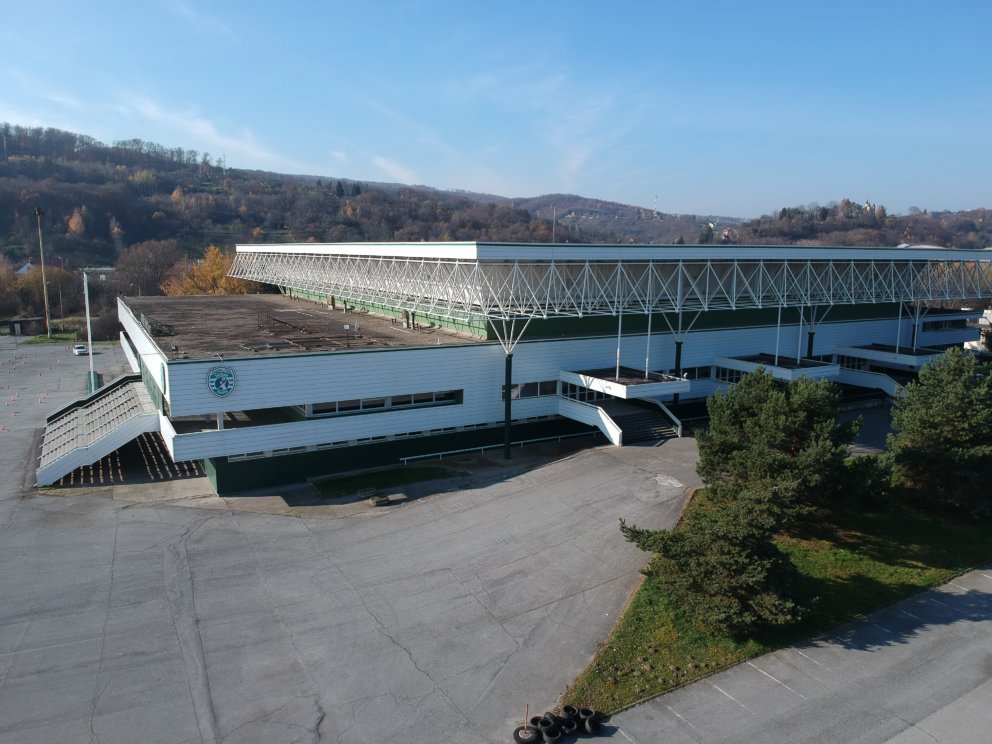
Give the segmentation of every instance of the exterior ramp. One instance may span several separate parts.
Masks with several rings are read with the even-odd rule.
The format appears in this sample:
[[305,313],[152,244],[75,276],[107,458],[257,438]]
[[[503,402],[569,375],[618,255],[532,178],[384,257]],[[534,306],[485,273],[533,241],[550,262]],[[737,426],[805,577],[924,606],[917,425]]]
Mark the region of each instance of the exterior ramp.
[[139,375],[124,375],[90,395],[76,401],[48,416],[36,478],[38,486],[50,485],[79,467],[91,464],[146,432],[160,431],[159,413],[152,401]]

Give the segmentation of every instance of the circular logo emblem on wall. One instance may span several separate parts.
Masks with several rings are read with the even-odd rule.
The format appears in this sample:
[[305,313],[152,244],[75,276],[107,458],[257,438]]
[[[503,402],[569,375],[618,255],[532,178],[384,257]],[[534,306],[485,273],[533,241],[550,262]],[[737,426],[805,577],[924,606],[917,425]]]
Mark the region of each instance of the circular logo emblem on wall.
[[233,392],[236,382],[235,371],[229,367],[214,367],[209,370],[208,375],[207,385],[210,391],[216,396],[222,398],[226,397]]

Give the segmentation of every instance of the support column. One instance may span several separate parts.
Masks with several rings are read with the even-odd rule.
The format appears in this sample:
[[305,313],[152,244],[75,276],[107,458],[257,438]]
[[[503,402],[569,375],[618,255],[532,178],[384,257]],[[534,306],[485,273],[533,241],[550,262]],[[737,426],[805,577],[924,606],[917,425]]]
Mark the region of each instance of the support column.
[[[504,386],[504,457],[508,460],[512,458],[510,453],[511,445],[512,403],[512,361],[513,351],[516,345],[523,336],[532,318],[528,316],[521,327],[517,329],[516,319],[498,319],[502,328],[502,334],[494,318],[488,318],[489,324],[500,343],[505,353]],[[510,321],[508,329],[506,320]]]
[[781,315],[782,307],[780,303],[779,307],[778,305],[776,332],[775,351],[775,357],[774,362],[777,367],[779,358],[779,347],[781,324]]
[[506,353],[505,358],[505,377],[504,414],[505,418],[504,425],[504,459],[508,460],[511,459],[511,424],[512,420],[511,397],[512,363],[512,353]]
[[895,347],[895,351],[897,354],[899,353],[901,337],[901,324],[903,304],[901,300],[899,303],[899,310],[897,322],[897,334]]
[[[674,373],[676,377],[681,378],[682,374],[681,364],[683,340],[677,340],[675,343],[675,350]],[[673,404],[678,404],[680,399],[679,393],[673,394]]]
[[815,331],[809,330],[807,333],[807,342],[806,357],[809,358],[813,356],[814,341]]

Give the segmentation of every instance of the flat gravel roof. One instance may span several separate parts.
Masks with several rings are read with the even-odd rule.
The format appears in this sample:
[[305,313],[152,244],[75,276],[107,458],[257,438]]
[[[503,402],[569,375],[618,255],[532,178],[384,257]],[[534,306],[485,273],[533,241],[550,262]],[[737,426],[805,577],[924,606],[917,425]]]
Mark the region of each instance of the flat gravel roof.
[[245,295],[173,296],[165,297],[121,297],[121,301],[145,327],[159,347],[171,359],[199,359],[220,356],[259,356],[435,345],[442,343],[469,343],[483,341],[477,337],[432,326],[407,329],[401,321],[350,310],[332,309],[319,303],[278,294]]

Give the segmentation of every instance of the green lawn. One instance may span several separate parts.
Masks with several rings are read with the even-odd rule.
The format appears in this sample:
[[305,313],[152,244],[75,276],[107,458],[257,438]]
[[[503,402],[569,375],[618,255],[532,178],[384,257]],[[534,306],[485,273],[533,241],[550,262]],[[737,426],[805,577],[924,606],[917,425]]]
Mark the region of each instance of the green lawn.
[[46,344],[53,343],[62,344],[74,342],[77,336],[73,330],[68,332],[53,332],[50,338],[45,335],[39,335],[31,337],[22,342],[25,344]]
[[658,581],[645,578],[619,623],[590,664],[564,695],[563,702],[613,712],[712,672],[837,625],[846,620],[937,585],[992,556],[992,520],[964,523],[915,511],[903,506],[862,506],[844,505],[818,517],[777,540],[803,575],[803,591],[813,608],[802,623],[764,635],[736,640],[702,633],[693,628],[669,601]]
[[432,466],[407,466],[409,467],[390,469],[333,479],[314,484],[322,498],[331,499],[353,496],[362,489],[371,488],[379,490],[410,484],[449,477],[453,474],[444,467]]

